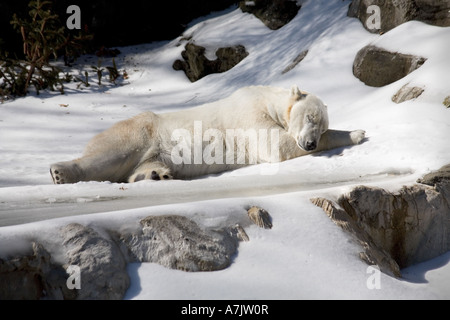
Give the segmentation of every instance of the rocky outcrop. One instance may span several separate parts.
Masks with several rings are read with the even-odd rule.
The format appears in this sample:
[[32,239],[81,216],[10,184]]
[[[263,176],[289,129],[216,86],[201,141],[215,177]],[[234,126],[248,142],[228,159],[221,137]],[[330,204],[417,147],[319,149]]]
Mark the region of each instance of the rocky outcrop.
[[449,164],[436,171],[434,171],[426,175],[422,178],[417,181],[419,183],[431,186],[435,186],[439,184],[445,183],[450,184],[450,164]]
[[217,59],[212,61],[205,56],[206,49],[191,42],[190,42],[185,46],[185,50],[181,53],[183,60],[176,60],[173,65],[174,70],[183,70],[191,82],[194,82],[210,74],[226,72],[234,67],[249,55],[244,46],[240,45],[233,46],[231,47],[219,48],[216,52]]
[[426,182],[433,185],[416,184],[411,186],[406,186],[394,193],[378,188],[362,186],[357,187],[347,194],[342,195],[335,201],[322,198],[311,199],[313,203],[322,208],[334,222],[353,235],[360,243],[365,251],[360,254],[361,258],[370,264],[379,266],[382,271],[397,276],[401,276],[400,269],[421,262],[434,258],[450,250],[450,196],[449,165],[440,170],[442,171],[430,174],[420,181]]
[[70,298],[75,298],[76,294],[67,289],[66,282],[67,277],[64,269],[60,266],[56,265],[51,262],[51,255],[43,246],[32,241],[29,252],[19,256],[5,258],[0,260],[0,300],[35,300],[49,298],[57,299]]
[[[70,224],[60,229],[62,243],[51,244],[65,253],[65,263],[57,263],[43,245],[36,242],[32,243],[32,253],[0,259],[0,280],[2,284],[0,291],[0,299],[27,300],[49,299],[54,300],[90,300],[94,299],[111,300],[121,299],[130,285],[129,279],[126,268],[127,263],[117,244],[109,238],[105,230],[97,231],[91,228],[78,224]],[[75,276],[72,283],[70,268],[75,265],[80,272],[77,281]],[[68,283],[74,284],[73,289]]]
[[399,53],[395,53],[370,45],[361,49],[356,55],[353,66],[353,74],[359,79],[367,85],[375,87],[381,87],[399,80],[420,67],[425,63],[426,59],[421,57]]
[[402,103],[403,102],[415,99],[421,95],[424,91],[424,89],[419,87],[413,87],[407,86],[410,84],[406,84],[392,97],[392,101],[398,104]]
[[[349,7],[348,16],[358,18],[367,30],[373,33],[383,33],[388,31],[407,21],[416,20],[424,22],[433,25],[446,27],[450,25],[450,2],[446,1],[432,0],[398,0],[394,1],[376,0],[353,0]],[[376,5],[379,9],[380,27],[376,28],[368,22],[373,14],[373,10],[368,10],[370,6]]]
[[101,299],[106,300],[117,300],[122,298],[129,286],[130,282],[126,268],[127,262],[119,247],[107,234],[104,230],[97,231],[92,228],[77,224],[71,224],[62,228],[60,232],[63,238],[64,251],[66,252],[67,262],[65,269],[69,266],[77,266],[81,272],[80,278],[81,289],[71,291],[76,294],[76,299],[83,300]]
[[[108,300],[122,299],[131,283],[126,268],[128,263],[139,262],[157,263],[166,267],[191,272],[200,272],[221,270],[228,267],[237,251],[239,241],[249,241],[248,235],[240,225],[217,228],[206,228],[183,216],[166,215],[164,216],[151,216],[141,220],[138,228],[125,232],[99,227],[86,226],[74,223],[62,227],[55,243],[47,244],[52,250],[47,249],[36,241],[32,242],[28,251],[12,256],[0,257],[0,300],[9,299],[35,300],[42,299],[89,300],[95,299]],[[270,215],[263,208],[253,207],[248,210],[249,219],[267,230],[272,227]],[[50,252],[55,252],[58,256],[63,255],[64,262],[57,262]]]
[[127,252],[130,261],[150,262],[159,264],[168,268],[191,272],[223,270],[230,265],[232,256],[236,253],[238,245],[238,239],[232,229],[213,230],[200,228],[194,221],[182,216],[152,216],[141,221],[142,229],[137,232],[120,236],[120,242]]
[[279,29],[290,22],[297,14],[301,7],[297,5],[297,1],[287,0],[256,0],[252,1],[240,1],[239,6],[243,12],[247,12],[253,14],[265,24],[269,29],[275,30]]

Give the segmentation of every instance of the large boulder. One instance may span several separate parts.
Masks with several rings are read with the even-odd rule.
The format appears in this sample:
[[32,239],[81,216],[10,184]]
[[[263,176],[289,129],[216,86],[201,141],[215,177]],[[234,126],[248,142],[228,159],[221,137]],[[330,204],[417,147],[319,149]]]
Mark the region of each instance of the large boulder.
[[394,53],[372,45],[368,45],[360,50],[356,55],[353,66],[353,72],[355,76],[367,85],[375,87],[381,87],[392,83],[402,78],[422,66],[426,60],[425,58],[396,52]]
[[214,271],[224,269],[230,265],[232,256],[236,253],[239,239],[232,234],[231,229],[220,230],[216,230],[201,228],[197,223],[183,216],[172,216],[151,216],[141,221],[142,229],[135,233],[128,234],[120,236],[120,241],[123,247],[127,248],[130,261],[158,263],[168,268],[192,272],[205,271]]
[[183,70],[190,81],[194,82],[210,74],[217,73],[222,73],[231,69],[239,63],[249,55],[244,46],[240,45],[230,47],[220,48],[216,51],[217,60],[209,60],[205,55],[206,48],[190,42],[185,46],[185,50],[181,53],[183,60],[176,60],[173,65],[174,70]]
[[434,185],[415,184],[411,186],[405,186],[396,192],[389,192],[381,188],[362,186],[357,187],[348,193],[342,195],[335,201],[322,198],[316,198],[311,201],[323,209],[335,223],[355,236],[364,249],[361,258],[371,264],[379,266],[382,271],[397,276],[401,276],[400,269],[434,258],[445,253],[450,250],[450,204],[448,200],[450,196],[449,165],[438,172],[427,175],[422,181]]
[[106,235],[89,227],[73,223],[61,229],[61,234],[63,237],[63,245],[66,252],[67,262],[66,269],[70,266],[77,266],[81,272],[80,279],[81,288],[73,291],[77,294],[77,299],[82,300],[100,299],[105,300],[117,300],[122,298],[129,286],[130,282],[126,267],[127,263],[117,244]]
[[265,24],[269,28],[273,30],[279,29],[290,22],[297,14],[301,7],[297,5],[297,1],[287,0],[256,0],[252,1],[240,1],[239,6],[243,12],[247,12],[253,14]]
[[[394,1],[378,0],[353,0],[349,7],[348,16],[358,18],[367,30],[373,33],[383,33],[388,31],[407,21],[416,20],[424,22],[433,25],[446,27],[450,25],[450,2],[437,0],[398,0]],[[371,16],[375,13],[368,7],[376,5],[379,8],[380,28],[375,28],[367,21],[372,22]]]
[[[117,244],[110,238],[105,230],[97,231],[92,228],[77,224],[70,224],[60,229],[60,242],[53,243],[49,246],[59,254],[63,252],[63,257],[58,259],[52,258],[51,250],[36,242],[32,242],[30,252],[18,254],[0,259],[0,299],[29,300],[45,299],[50,300],[85,300],[100,299],[115,300],[122,299],[130,283],[126,267],[127,263]],[[70,271],[73,266],[77,266],[78,275],[73,274],[74,278],[72,283]],[[75,284],[72,288],[69,283]]]
[[50,254],[40,243],[32,242],[29,251],[17,255],[0,258],[0,300],[24,300],[55,299],[74,298],[75,296],[66,286],[66,275],[65,271],[62,267],[52,263]]

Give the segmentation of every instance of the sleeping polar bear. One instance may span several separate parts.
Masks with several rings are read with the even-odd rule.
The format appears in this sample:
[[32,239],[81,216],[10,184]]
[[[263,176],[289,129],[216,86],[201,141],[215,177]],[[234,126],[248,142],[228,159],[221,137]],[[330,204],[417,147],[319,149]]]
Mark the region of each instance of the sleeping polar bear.
[[312,94],[300,91],[296,85],[291,90],[274,87],[255,86],[240,89],[227,98],[190,109],[170,113],[158,114],[147,112],[120,122],[94,137],[88,144],[82,157],[73,161],[61,162],[52,165],[50,170],[54,184],[74,183],[84,181],[134,182],[142,180],[188,179],[235,169],[251,164],[280,162],[320,151],[358,144],[364,139],[365,132],[361,130],[349,131],[328,130],[328,122],[327,108],[321,100]]

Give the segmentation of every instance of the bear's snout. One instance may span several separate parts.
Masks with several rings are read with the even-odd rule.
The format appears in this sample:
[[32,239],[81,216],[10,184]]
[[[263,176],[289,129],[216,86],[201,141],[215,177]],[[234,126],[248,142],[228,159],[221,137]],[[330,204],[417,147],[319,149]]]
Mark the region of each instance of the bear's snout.
[[312,151],[316,149],[317,147],[317,143],[314,141],[308,141],[306,144],[306,151]]
[[302,143],[302,141],[300,140],[298,140],[297,143],[298,146],[305,151],[314,151],[317,147],[318,146],[316,141],[315,140],[307,141]]

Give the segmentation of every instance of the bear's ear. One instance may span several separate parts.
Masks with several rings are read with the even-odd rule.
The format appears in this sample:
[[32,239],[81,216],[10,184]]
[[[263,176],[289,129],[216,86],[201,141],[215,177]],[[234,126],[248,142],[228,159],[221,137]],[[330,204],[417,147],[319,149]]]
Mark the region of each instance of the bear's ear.
[[297,85],[293,85],[291,89],[291,97],[294,101],[298,101],[298,100],[302,99],[303,96],[300,90]]

